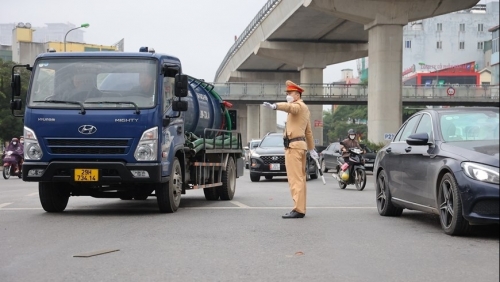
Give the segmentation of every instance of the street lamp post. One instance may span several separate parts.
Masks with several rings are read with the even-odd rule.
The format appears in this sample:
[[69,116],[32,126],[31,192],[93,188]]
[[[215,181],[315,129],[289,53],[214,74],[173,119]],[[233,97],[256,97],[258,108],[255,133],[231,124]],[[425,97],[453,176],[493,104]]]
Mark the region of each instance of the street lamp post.
[[65,33],[64,42],[64,52],[66,52],[66,38],[68,34],[69,33],[74,30],[81,28],[88,28],[89,26],[89,24],[87,23],[83,23],[85,24],[81,24],[81,26],[68,30],[66,34]]
[[[430,66],[436,70],[436,81],[437,79],[436,85],[439,86],[439,72],[436,67],[432,66]],[[424,62],[419,62],[419,65],[423,66],[426,65]]]

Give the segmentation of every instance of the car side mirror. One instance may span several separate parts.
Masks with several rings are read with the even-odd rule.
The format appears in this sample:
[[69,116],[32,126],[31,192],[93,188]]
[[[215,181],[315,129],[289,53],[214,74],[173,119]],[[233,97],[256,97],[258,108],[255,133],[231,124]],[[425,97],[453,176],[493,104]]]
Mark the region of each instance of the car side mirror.
[[429,142],[429,135],[426,133],[416,133],[418,134],[413,134],[407,137],[406,142],[409,145],[417,146],[428,145],[433,144]]

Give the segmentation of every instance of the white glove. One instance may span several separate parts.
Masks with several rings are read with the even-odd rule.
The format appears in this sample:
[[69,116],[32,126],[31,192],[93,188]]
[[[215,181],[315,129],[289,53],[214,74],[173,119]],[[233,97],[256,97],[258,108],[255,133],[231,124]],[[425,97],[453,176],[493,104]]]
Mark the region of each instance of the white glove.
[[319,157],[316,151],[313,149],[314,150],[309,150],[310,155],[313,159],[318,160],[319,158]]
[[264,102],[263,105],[264,106],[270,108],[274,110],[276,109],[276,104],[272,104],[268,102]]

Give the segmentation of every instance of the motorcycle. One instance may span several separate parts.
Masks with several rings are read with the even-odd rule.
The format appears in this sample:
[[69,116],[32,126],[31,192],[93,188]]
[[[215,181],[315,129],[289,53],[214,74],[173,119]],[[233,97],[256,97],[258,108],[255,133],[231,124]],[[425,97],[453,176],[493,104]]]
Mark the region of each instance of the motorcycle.
[[[336,157],[339,164],[337,167],[337,174],[333,177],[337,179],[340,189],[345,189],[347,185],[351,185],[354,184],[357,190],[361,191],[365,188],[366,184],[366,173],[362,156],[363,151],[359,148],[349,148],[349,163],[346,163],[342,156]],[[347,176],[342,174],[347,173]]]
[[[9,179],[11,175],[12,176],[17,176],[22,179],[22,157],[18,152],[14,151],[7,151],[2,155],[3,163],[3,175],[4,179]],[[17,166],[19,166],[19,170],[17,173],[16,170]]]

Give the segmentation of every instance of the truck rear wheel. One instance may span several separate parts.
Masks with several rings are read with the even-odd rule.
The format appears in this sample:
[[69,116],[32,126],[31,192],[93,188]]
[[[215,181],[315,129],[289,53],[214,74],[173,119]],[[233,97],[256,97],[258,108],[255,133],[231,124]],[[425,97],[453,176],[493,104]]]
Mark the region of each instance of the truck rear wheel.
[[182,173],[180,164],[178,159],[174,157],[170,179],[167,183],[160,183],[156,184],[156,193],[158,206],[161,213],[171,213],[175,212],[179,208],[181,199],[182,189]]
[[222,172],[222,181],[223,185],[219,187],[217,187],[217,192],[219,195],[221,200],[232,200],[234,196],[236,185],[236,170],[235,163],[233,157],[229,156],[228,162],[226,166],[226,170]]
[[70,195],[69,190],[65,187],[63,187],[64,183],[57,183],[39,182],[39,196],[41,204],[44,210],[48,212],[60,212],[64,211],[67,205]]

